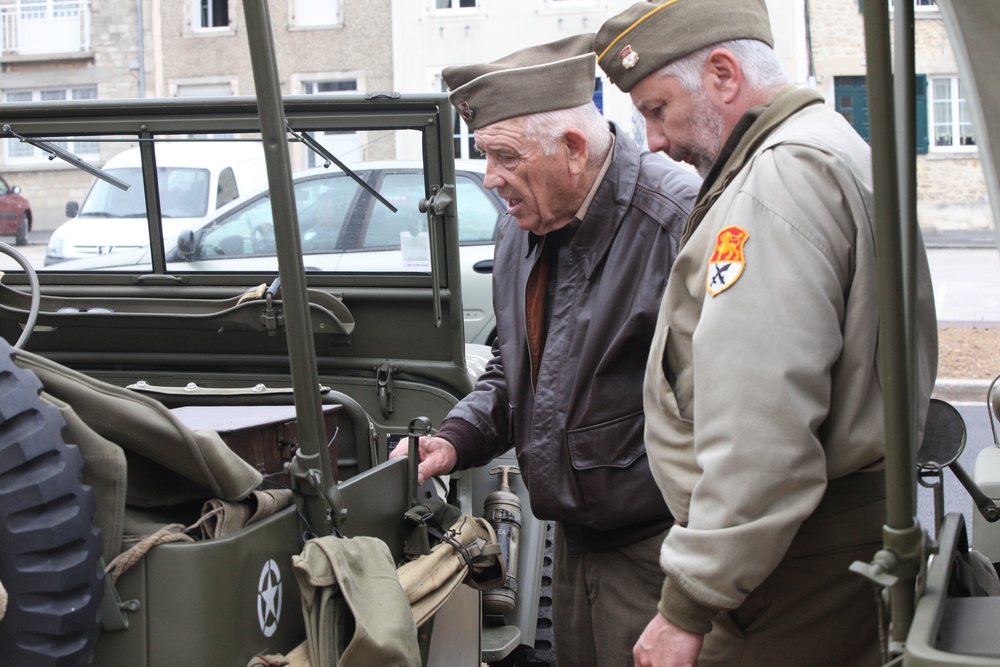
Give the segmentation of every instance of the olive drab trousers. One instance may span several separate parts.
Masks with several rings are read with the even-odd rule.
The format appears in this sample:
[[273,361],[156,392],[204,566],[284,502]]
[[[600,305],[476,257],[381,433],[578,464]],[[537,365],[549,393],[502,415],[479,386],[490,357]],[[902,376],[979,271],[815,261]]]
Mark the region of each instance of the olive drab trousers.
[[876,595],[871,581],[848,570],[853,561],[870,562],[882,543],[882,527],[885,515],[884,473],[856,473],[840,480],[831,481],[826,495],[817,510],[802,524],[785,557],[767,579],[749,595],[739,608],[719,615],[705,640],[698,667],[845,667],[876,667],[881,664]]

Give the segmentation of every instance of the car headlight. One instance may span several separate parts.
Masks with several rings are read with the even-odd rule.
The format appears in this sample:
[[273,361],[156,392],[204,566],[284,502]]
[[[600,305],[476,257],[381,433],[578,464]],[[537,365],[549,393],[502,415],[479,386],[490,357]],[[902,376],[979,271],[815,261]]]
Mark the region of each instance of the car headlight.
[[54,234],[50,238],[46,253],[47,257],[56,257],[60,258],[63,257],[63,238]]

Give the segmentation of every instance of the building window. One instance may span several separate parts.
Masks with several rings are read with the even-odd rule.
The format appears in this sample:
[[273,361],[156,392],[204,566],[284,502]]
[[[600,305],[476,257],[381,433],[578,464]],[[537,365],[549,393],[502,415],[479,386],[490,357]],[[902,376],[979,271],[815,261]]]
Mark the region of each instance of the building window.
[[292,25],[296,27],[321,27],[343,25],[343,0],[292,0]]
[[[939,10],[935,0],[913,0],[914,10],[916,12],[935,12]],[[894,8],[894,4],[895,0],[888,0],[890,13]],[[863,6],[864,0],[858,0],[859,12],[863,11]]]
[[[358,132],[346,131],[321,131],[312,133],[313,138],[340,160],[346,163],[356,162],[362,158],[361,138]],[[356,78],[303,81],[303,94],[340,94],[356,92],[359,86]],[[323,166],[324,158],[311,150],[305,150],[305,166],[309,168]]]
[[950,76],[948,77],[932,77],[931,82],[931,102],[930,107],[932,134],[932,150],[973,150],[976,144],[970,112],[959,77]]
[[[63,89],[46,89],[6,92],[3,98],[5,102],[55,101],[68,100],[88,100],[97,98],[97,87],[79,87]],[[27,143],[23,143],[16,139],[8,139],[5,143],[5,156],[8,163],[20,163],[43,162],[49,158],[49,154]],[[81,139],[75,140],[52,141],[54,144],[82,158],[91,159],[99,159],[100,151],[98,142]]]
[[559,10],[571,8],[594,7],[597,5],[596,0],[547,0],[547,4],[549,8]]
[[435,9],[439,10],[460,9],[472,9],[478,7],[478,0],[434,0],[435,4]]
[[229,9],[229,0],[195,0],[195,7],[196,19],[195,24],[198,29],[207,29],[228,28],[230,24]]
[[[485,159],[485,155],[479,152],[475,147],[475,140],[473,134],[459,114],[456,111],[453,115],[453,134],[454,154],[456,159]],[[448,92],[448,87],[443,78],[438,74],[435,78],[438,89],[442,92]]]
[[176,85],[176,97],[211,97],[230,96],[234,95],[233,85],[231,81],[213,83],[184,83]]
[[[870,142],[870,133],[868,113],[866,78],[862,76],[841,76],[834,78],[835,109],[845,117],[863,139]],[[927,105],[927,76],[919,73],[915,76],[916,137],[916,153],[923,154],[928,153],[929,141]]]

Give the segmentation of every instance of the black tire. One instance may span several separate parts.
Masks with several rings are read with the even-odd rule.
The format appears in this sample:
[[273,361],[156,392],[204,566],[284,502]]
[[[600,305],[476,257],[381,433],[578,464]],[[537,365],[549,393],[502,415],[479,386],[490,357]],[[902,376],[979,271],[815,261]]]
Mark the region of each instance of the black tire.
[[30,214],[26,211],[21,214],[21,215],[18,221],[15,237],[15,245],[20,246],[28,245],[28,234],[31,224]]
[[90,664],[100,628],[100,603],[104,590],[103,572],[100,567],[101,543],[98,532],[93,526],[94,501],[90,488],[80,484],[82,458],[77,447],[65,444],[60,434],[64,423],[58,411],[39,400],[40,382],[34,374],[13,364],[11,347],[0,338],[0,578],[9,596],[6,612],[0,623],[0,662],[6,667],[60,667]]

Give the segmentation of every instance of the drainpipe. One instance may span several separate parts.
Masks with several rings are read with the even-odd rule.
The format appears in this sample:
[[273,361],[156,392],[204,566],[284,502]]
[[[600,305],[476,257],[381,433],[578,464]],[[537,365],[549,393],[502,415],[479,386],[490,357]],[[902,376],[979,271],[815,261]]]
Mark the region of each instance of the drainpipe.
[[144,37],[142,0],[136,0],[137,20],[138,48],[138,97],[142,98],[145,97]]

